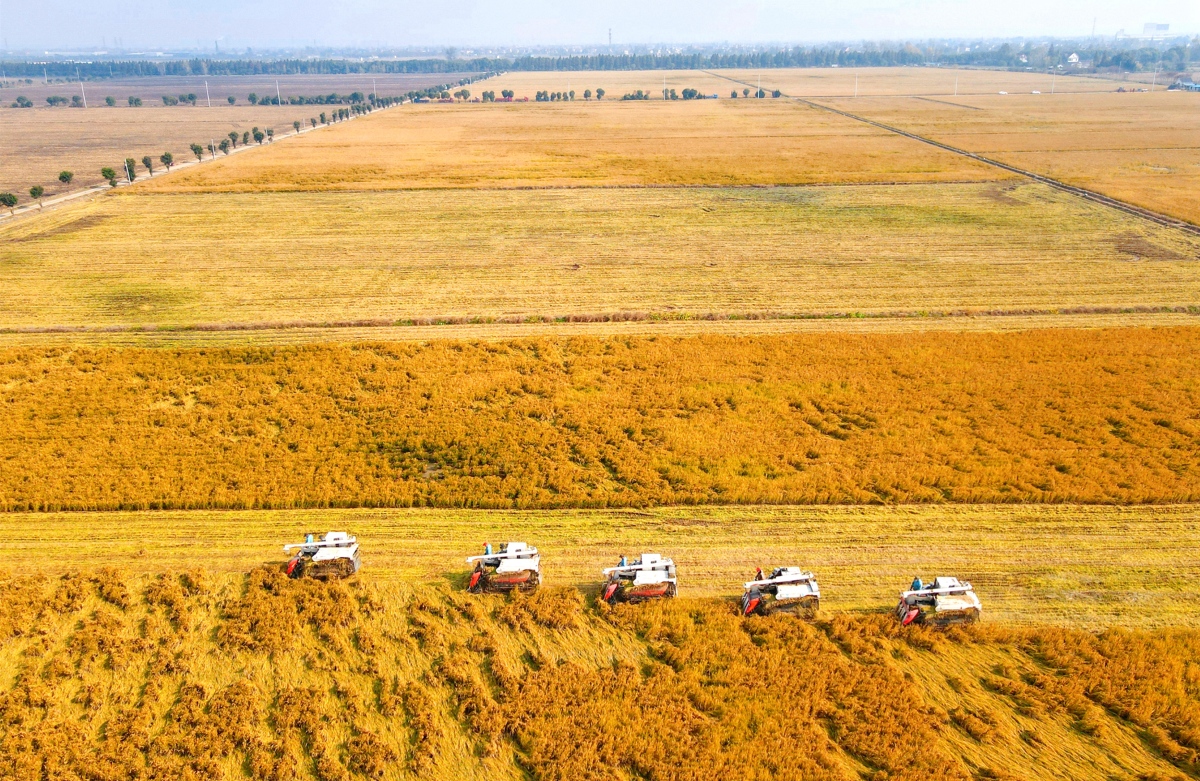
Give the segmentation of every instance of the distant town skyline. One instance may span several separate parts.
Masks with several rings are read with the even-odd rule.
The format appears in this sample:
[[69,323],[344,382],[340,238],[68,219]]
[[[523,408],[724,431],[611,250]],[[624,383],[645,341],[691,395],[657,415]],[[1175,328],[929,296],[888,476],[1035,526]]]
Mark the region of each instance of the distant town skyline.
[[823,42],[869,40],[918,40],[936,38],[1068,37],[1111,36],[1120,31],[1139,37],[1146,23],[1169,24],[1172,35],[1200,33],[1200,4],[1192,0],[1099,0],[1021,1],[983,4],[969,0],[845,0],[839,4],[806,0],[616,0],[602,4],[572,0],[514,0],[486,3],[475,0],[445,0],[435,3],[348,0],[334,3],[311,0],[214,0],[202,3],[191,0],[49,0],[35,4],[0,0],[0,46],[6,49],[66,48],[119,49],[171,48],[239,52],[247,48],[342,47],[607,45],[610,28],[614,47],[655,42],[690,43]]

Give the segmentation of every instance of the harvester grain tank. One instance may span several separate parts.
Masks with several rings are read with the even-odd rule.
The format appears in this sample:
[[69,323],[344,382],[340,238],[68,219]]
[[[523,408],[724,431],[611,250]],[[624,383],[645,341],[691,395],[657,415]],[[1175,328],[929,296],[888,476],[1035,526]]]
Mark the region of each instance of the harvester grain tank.
[[777,567],[765,578],[761,573],[752,581],[744,583],[744,591],[741,603],[742,615],[760,614],[767,615],[778,612],[787,612],[811,615],[819,609],[820,591],[815,575],[796,567]]
[[982,610],[981,603],[969,582],[960,582],[956,577],[936,577],[932,583],[924,584],[918,579],[914,581],[910,590],[902,592],[896,610],[896,617],[903,625],[918,624],[941,626],[979,621]]
[[601,596],[603,600],[610,603],[621,601],[636,603],[651,599],[675,597],[677,590],[676,570],[673,560],[654,553],[645,553],[633,563],[626,563],[623,556],[620,565],[602,570],[606,580]]
[[537,549],[522,542],[509,542],[501,545],[498,552],[492,552],[489,546],[483,555],[467,557],[467,564],[476,564],[468,582],[468,590],[475,593],[486,592],[531,591],[536,589],[540,582],[540,556]]
[[346,578],[358,572],[361,566],[358,543],[355,538],[344,532],[329,532],[317,538],[315,534],[307,534],[305,542],[285,545],[284,552],[297,551],[286,565],[287,574],[292,578],[309,577],[325,580]]

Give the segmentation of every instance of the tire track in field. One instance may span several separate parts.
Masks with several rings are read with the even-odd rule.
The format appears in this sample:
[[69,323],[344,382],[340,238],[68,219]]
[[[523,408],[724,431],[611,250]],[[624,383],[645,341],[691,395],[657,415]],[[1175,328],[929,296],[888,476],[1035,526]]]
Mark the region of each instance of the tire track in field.
[[[914,133],[858,115],[828,106],[806,98],[790,96],[780,92],[784,96],[814,108],[830,112],[880,129],[895,134],[1016,174],[1071,194],[1147,220],[1163,226],[1174,228],[1196,235],[1200,235],[1200,226],[1181,219],[1168,216],[1085,188],[1074,186],[1053,178],[990,158]],[[757,89],[756,85],[722,76],[722,78]]]

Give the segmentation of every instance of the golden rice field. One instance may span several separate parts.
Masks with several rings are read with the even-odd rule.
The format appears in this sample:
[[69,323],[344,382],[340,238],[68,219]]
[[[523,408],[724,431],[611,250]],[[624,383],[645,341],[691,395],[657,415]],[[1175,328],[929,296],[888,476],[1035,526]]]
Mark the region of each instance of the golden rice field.
[[601,569],[620,557],[656,551],[673,558],[679,568],[681,597],[733,600],[757,567],[801,566],[818,574],[824,609],[831,613],[874,613],[893,607],[897,593],[917,576],[955,575],[974,584],[984,602],[987,621],[1008,625],[1053,625],[1086,629],[1200,627],[1200,514],[1195,505],[1104,507],[1072,505],[804,506],[696,506],[619,510],[352,509],[55,513],[0,515],[0,531],[16,571],[56,576],[106,563],[124,571],[156,575],[199,567],[221,578],[284,562],[283,543],[302,540],[305,533],[347,529],[362,545],[365,580],[394,587],[441,583],[462,588],[470,569],[463,558],[480,552],[484,541],[522,540],[538,547],[543,557],[543,584],[575,589],[591,597],[599,590]]
[[293,143],[232,158],[138,186],[138,191],[162,193],[300,191],[375,191],[411,188],[476,188],[570,187],[610,185],[738,185],[985,180],[1009,178],[1005,172],[848,119],[790,101],[731,101],[623,102],[606,99],[600,102],[430,105],[404,106],[348,123],[328,133],[311,133]]
[[8,510],[408,506],[501,508],[636,507],[671,504],[1062,503],[1124,504],[1194,502],[1199,498],[1197,364],[1200,328],[1056,330],[1013,333],[577,339],[329,345],[178,350],[9,348],[0,353],[0,505]]
[[726,602],[680,598],[669,603],[609,609],[593,607],[571,589],[545,589],[531,598],[472,597],[444,586],[377,583],[364,573],[348,584],[288,581],[277,567],[226,577],[195,568],[153,576],[95,567],[53,578],[20,576],[0,580],[0,778],[360,779],[469,778],[699,778],[914,779],[1172,779],[1188,777],[1194,767],[1200,711],[1193,682],[1200,641],[1195,630],[1085,632],[1055,627],[1010,628],[991,623],[947,632],[901,628],[888,616],[825,615],[810,623],[786,616],[740,620]]
[[1161,92],[1150,94],[1044,94],[1040,95],[972,96],[945,99],[951,103],[892,98],[826,101],[831,106],[992,158],[1163,213],[1200,224],[1200,95],[1183,92]]
[[381,326],[448,319],[488,321],[632,319],[692,320],[708,316],[786,318],[894,314],[1099,312],[1145,307],[1192,310],[1200,303],[1200,239],[1092,204],[1038,184],[988,183],[894,187],[736,188],[513,191],[395,192],[144,196],[121,193],[0,228],[0,328],[216,327],[367,322]]

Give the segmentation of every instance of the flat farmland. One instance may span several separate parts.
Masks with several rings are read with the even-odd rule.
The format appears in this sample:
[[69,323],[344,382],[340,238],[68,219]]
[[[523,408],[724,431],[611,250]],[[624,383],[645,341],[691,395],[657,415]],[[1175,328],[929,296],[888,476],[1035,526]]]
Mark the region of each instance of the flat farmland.
[[347,529],[361,538],[366,579],[391,583],[448,583],[461,588],[468,569],[463,557],[476,554],[484,541],[526,540],[542,552],[545,585],[596,592],[601,570],[619,557],[654,550],[673,557],[680,570],[680,596],[733,599],[758,566],[799,565],[818,573],[823,590],[822,607],[832,612],[878,612],[894,607],[895,595],[918,574],[953,574],[972,581],[985,601],[989,621],[1005,624],[1053,624],[1083,628],[1200,626],[1200,512],[1193,506],[1126,507],[972,505],[945,507],[697,507],[638,510],[556,511],[375,510],[59,513],[38,514],[35,529],[25,514],[0,514],[0,529],[11,557],[21,560],[23,571],[55,574],[90,568],[97,559],[128,572],[151,574],[185,571],[199,561],[213,574],[239,573],[286,560],[280,546],[314,530]]
[[[0,134],[4,139],[6,153],[0,156],[0,189],[16,193],[24,204],[29,201],[28,190],[34,185],[43,185],[47,198],[103,182],[100,171],[104,166],[119,170],[128,156],[138,161],[137,173],[144,173],[140,158],[150,155],[157,171],[164,171],[158,156],[170,151],[178,161],[196,160],[189,147],[193,142],[207,147],[212,140],[218,142],[230,132],[245,133],[254,127],[273,128],[278,136],[293,133],[293,121],[305,122],[325,108],[317,106],[253,106],[243,103],[237,106],[191,107],[107,107],[83,109],[0,109]],[[61,170],[71,170],[76,176],[70,185],[62,185],[57,178]]]
[[[197,94],[200,107],[207,104],[205,88],[206,83],[214,108],[218,104],[227,105],[227,97],[233,95],[241,105],[247,104],[249,92],[262,96],[275,97],[277,86],[281,97],[326,95],[332,92],[343,94],[358,91],[367,94],[377,90],[380,96],[399,97],[408,92],[477,76],[474,72],[423,74],[300,74],[229,76],[206,75],[115,78],[84,82],[83,87],[90,107],[103,107],[105,96],[113,96],[123,107],[130,96],[140,97],[146,106],[161,105],[163,95]],[[46,107],[46,97],[54,95],[66,96],[81,95],[79,82],[44,83],[36,78],[34,83],[0,87],[0,115],[20,95],[27,97],[38,107]]]
[[620,101],[623,95],[641,90],[650,96],[650,100],[663,101],[662,88],[674,89],[679,93],[688,88],[697,89],[704,94],[716,94],[728,99],[731,88],[730,82],[722,76],[720,71],[684,70],[649,70],[645,71],[562,71],[508,72],[478,82],[470,87],[473,95],[485,90],[493,90],[499,95],[505,89],[513,90],[517,99],[527,97],[533,102],[538,91],[576,93],[575,102],[584,102],[584,89],[590,89],[594,94],[597,88],[605,89],[604,101]]
[[137,195],[137,187],[0,229],[0,326],[10,329],[131,326],[209,327],[372,320],[378,325],[453,317],[472,319],[603,319],[624,313],[678,320],[718,316],[782,318],[955,312],[1055,312],[1066,309],[1193,307],[1200,303],[1200,239],[1098,206],[1040,185],[1015,183],[785,188],[467,190],[429,192]]
[[[918,67],[844,68],[713,70],[708,72],[742,88],[750,87],[752,95],[759,82],[767,92],[777,89],[791,97],[853,97],[857,78],[857,96],[953,96],[957,87],[957,95],[994,95],[1003,90],[1012,94],[1042,91],[1095,93],[1115,91],[1120,85],[1108,81],[1060,74],[1052,79],[1051,74],[995,70]],[[732,89],[732,85],[718,92],[724,99]]]
[[583,99],[583,89],[606,89],[605,102],[640,89],[649,94],[651,100],[661,101],[664,85],[681,93],[684,88],[695,88],[706,94],[716,94],[723,100],[729,100],[731,91],[736,90],[740,98],[747,87],[753,95],[759,84],[768,92],[778,89],[788,96],[799,97],[854,96],[856,76],[859,96],[954,95],[956,78],[959,95],[1029,92],[1037,90],[1049,93],[1052,87],[1058,92],[1107,92],[1116,90],[1121,85],[1105,80],[1059,75],[1052,81],[1050,74],[990,70],[911,67],[847,68],[789,68],[690,70],[533,72],[506,73],[478,82],[471,87],[473,94],[486,90],[513,89],[518,97],[527,96],[532,101],[537,91],[565,92],[575,90],[577,102]]
[[403,106],[338,127],[335,133],[310,133],[292,145],[228,159],[138,187],[143,192],[247,192],[327,190],[370,191],[410,188],[468,188],[579,187],[617,185],[732,185],[989,180],[1009,178],[1007,173],[824,111],[786,101],[730,101],[622,102],[606,100],[599,102]]
[[1181,92],[1162,92],[1147,94],[1108,94],[973,96],[947,100],[958,105],[910,99],[868,99],[828,101],[828,105],[961,148],[1163,213],[1200,224],[1200,94]]

